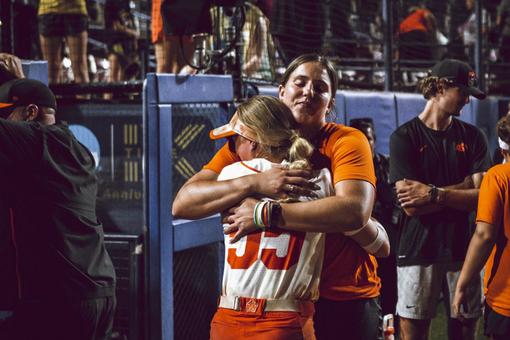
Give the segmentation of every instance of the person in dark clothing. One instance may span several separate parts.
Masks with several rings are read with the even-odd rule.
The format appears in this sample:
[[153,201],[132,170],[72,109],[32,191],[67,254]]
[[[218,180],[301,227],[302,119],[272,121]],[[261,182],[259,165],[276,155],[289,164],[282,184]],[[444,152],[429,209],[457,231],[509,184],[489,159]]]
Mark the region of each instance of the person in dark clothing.
[[445,59],[434,66],[429,77],[425,78],[421,84],[422,93],[427,101],[425,108],[417,117],[399,127],[390,137],[390,182],[395,184],[398,200],[402,209],[399,218],[399,242],[397,253],[398,300],[397,305],[401,337],[407,339],[426,339],[431,319],[435,316],[436,308],[440,293],[443,292],[448,319],[448,333],[450,339],[473,339],[477,321],[481,313],[481,289],[480,276],[470,285],[462,320],[450,309],[455,287],[472,233],[470,214],[476,207],[479,188],[483,175],[491,165],[486,139],[479,129],[458,119],[461,109],[468,103],[470,95],[483,100],[486,95],[476,87],[476,74],[468,64],[457,60]]
[[107,339],[111,331],[115,306],[115,274],[112,262],[105,248],[102,224],[97,220],[95,208],[97,189],[97,181],[93,156],[83,145],[78,142],[66,125],[56,124],[55,116],[56,102],[53,94],[45,84],[34,80],[17,79],[0,86],[0,109],[9,111],[6,119],[0,119],[0,166],[3,178],[2,191],[8,190],[9,217],[16,251],[18,302],[10,319],[0,325],[0,339],[75,339],[92,340]]
[[[17,291],[15,275],[16,271],[15,264],[15,251],[11,231],[9,227],[9,209],[7,193],[5,191],[0,191],[0,285],[0,323],[4,319],[12,314],[12,310],[17,300]],[[7,53],[0,53],[0,85],[12,80],[20,78],[24,78],[21,61],[18,57]],[[1,174],[0,176],[0,183],[2,183]],[[0,116],[0,118],[8,118],[6,117]]]
[[395,252],[397,240],[397,232],[396,225],[398,217],[398,210],[396,206],[396,198],[392,187],[389,181],[389,158],[386,156],[375,151],[376,136],[374,124],[372,118],[358,118],[350,120],[350,126],[360,130],[367,138],[371,147],[375,172],[377,180],[376,185],[376,199],[372,213],[372,216],[378,220],[386,229],[390,242],[390,255],[385,258],[378,258],[378,273],[381,278],[381,293],[380,298],[382,314],[395,314],[395,310],[397,298],[397,290],[396,257]]

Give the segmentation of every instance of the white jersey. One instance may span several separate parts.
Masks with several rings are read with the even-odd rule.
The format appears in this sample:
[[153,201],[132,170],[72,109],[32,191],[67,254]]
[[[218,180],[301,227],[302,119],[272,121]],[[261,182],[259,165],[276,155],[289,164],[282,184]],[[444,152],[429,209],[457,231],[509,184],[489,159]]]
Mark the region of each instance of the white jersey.
[[[245,236],[233,245],[229,243],[230,235],[225,235],[225,259],[222,289],[222,295],[270,299],[291,299],[316,301],[319,295],[319,281],[322,267],[325,237],[325,233],[303,232],[297,232],[278,229],[258,232]],[[264,159],[254,159],[250,161],[235,163],[224,168],[220,174],[217,180],[227,180],[266,171],[277,165]],[[333,195],[334,191],[332,184],[331,175],[328,169],[323,169],[315,172],[311,181],[320,187],[319,198]],[[299,201],[310,201],[310,197],[300,197]]]

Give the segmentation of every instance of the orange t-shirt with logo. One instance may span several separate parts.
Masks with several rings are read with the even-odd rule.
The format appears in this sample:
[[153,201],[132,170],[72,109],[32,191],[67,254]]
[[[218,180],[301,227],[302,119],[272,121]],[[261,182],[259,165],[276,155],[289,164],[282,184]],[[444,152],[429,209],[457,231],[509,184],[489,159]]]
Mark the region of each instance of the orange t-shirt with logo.
[[507,241],[510,237],[510,164],[500,164],[491,168],[484,177],[481,186],[479,194],[477,218],[477,222],[484,222],[499,228],[497,241],[486,264],[484,283],[486,300],[487,304],[497,313],[510,318],[510,286],[509,282],[510,274],[510,248]]
[[[356,242],[340,233],[332,233],[327,235],[326,240],[325,255],[320,287],[321,297],[339,301],[378,297],[380,288],[380,280],[377,274],[377,263],[374,257],[366,253]],[[321,168],[326,167],[330,169],[333,177],[333,185],[343,180],[364,180],[375,186],[375,174],[370,147],[365,136],[358,130],[335,123],[329,123],[324,126],[316,139],[312,141],[319,151],[312,159],[315,168]],[[219,173],[226,166],[240,159],[228,149],[228,145],[224,145],[204,168]]]

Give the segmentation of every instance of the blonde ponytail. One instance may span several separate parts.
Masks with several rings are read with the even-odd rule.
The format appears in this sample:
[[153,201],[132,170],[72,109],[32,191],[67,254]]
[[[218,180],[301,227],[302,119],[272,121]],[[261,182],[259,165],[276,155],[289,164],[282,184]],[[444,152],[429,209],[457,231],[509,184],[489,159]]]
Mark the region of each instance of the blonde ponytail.
[[290,169],[306,169],[311,167],[309,159],[311,158],[314,148],[307,140],[301,137],[295,133],[292,139],[291,138],[292,143],[288,151],[288,155],[287,160],[291,163],[289,166]]

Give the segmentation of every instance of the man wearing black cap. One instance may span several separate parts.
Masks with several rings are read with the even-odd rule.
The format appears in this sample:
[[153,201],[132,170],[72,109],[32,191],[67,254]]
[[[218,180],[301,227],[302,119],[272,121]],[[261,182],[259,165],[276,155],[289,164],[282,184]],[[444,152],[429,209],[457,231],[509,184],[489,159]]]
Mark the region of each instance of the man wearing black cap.
[[104,245],[102,226],[95,216],[95,204],[97,188],[94,159],[88,150],[78,142],[66,126],[55,124],[56,101],[52,92],[43,84],[35,80],[17,79],[0,86],[0,110],[8,119],[0,119],[0,167],[2,171],[2,191],[9,190],[10,220],[17,256],[18,303],[15,308],[13,317],[0,326],[0,339],[106,339],[111,330],[115,305],[115,277],[113,265]]
[[398,199],[402,209],[399,219],[399,242],[397,254],[398,297],[397,312],[400,316],[400,331],[403,339],[426,339],[431,319],[435,316],[436,307],[441,291],[445,300],[448,319],[448,333],[450,339],[474,339],[476,322],[481,314],[481,285],[479,280],[473,283],[467,303],[464,307],[462,320],[450,312],[455,287],[467,249],[472,230],[469,215],[476,207],[479,187],[484,173],[491,165],[485,138],[477,128],[458,119],[462,108],[469,102],[469,95],[484,100],[485,94],[476,87],[476,74],[468,65],[458,60],[446,59],[432,67],[430,76],[421,82],[421,91],[427,101],[425,108],[417,117],[399,127],[390,137],[390,181],[395,184]]

